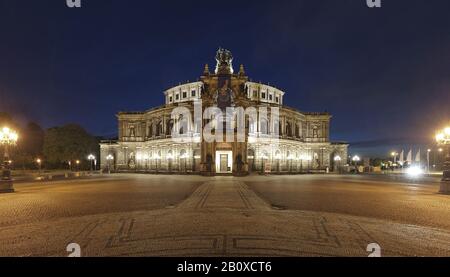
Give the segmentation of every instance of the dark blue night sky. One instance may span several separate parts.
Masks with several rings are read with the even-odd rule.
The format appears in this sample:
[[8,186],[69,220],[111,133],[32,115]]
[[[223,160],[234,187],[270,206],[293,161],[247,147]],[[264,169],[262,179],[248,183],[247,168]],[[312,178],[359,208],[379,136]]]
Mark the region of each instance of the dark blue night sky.
[[332,140],[353,142],[353,151],[385,155],[397,144],[409,146],[426,143],[450,118],[450,0],[384,0],[382,9],[368,9],[365,0],[347,0],[209,1],[91,0],[82,0],[83,7],[79,9],[67,9],[64,0],[0,0],[0,111],[8,112],[21,122],[33,120],[46,127],[75,122],[87,128],[93,135],[113,137],[117,130],[115,114],[119,111],[143,110],[163,104],[163,90],[180,82],[197,80],[207,62],[213,68],[215,51],[220,46],[233,51],[235,70],[242,63],[253,80],[267,82],[286,91],[285,104],[305,111],[327,111],[333,114]]

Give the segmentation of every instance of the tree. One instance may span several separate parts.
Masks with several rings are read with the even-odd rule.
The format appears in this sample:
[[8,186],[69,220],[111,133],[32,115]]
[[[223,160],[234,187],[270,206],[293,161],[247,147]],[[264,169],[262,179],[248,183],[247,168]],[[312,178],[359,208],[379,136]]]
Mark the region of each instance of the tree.
[[36,123],[32,122],[29,122],[23,132],[23,136],[22,142],[24,146],[23,147],[24,152],[32,156],[37,157],[41,155],[42,155],[44,142],[45,132],[41,127],[41,126]]
[[99,149],[99,145],[97,139],[89,134],[81,126],[74,124],[71,124],[60,127],[56,127],[48,129],[45,136],[43,150],[46,161],[53,167],[61,167],[69,161],[79,160],[85,162],[87,156],[92,153],[98,157]]
[[37,123],[29,122],[26,127],[21,130],[19,130],[20,138],[18,142],[17,149],[15,156],[16,161],[18,166],[20,165],[24,168],[37,168],[36,159],[38,158],[42,158],[43,151],[43,147],[45,132]]

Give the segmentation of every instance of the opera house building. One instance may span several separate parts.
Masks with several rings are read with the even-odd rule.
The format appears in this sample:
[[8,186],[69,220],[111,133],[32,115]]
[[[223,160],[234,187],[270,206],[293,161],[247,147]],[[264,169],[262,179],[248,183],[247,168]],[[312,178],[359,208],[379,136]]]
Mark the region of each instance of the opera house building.
[[233,67],[233,57],[230,51],[219,48],[217,52],[215,69],[211,72],[207,64],[204,68],[203,73],[197,81],[183,84],[164,90],[165,105],[140,112],[121,112],[117,113],[118,127],[118,139],[113,141],[102,141],[100,162],[103,169],[120,172],[177,173],[208,175],[228,175],[243,176],[253,172],[269,174],[293,174],[311,172],[320,172],[337,170],[346,163],[348,145],[344,143],[334,143],[330,141],[330,123],[332,116],[325,112],[303,112],[287,106],[284,102],[285,92],[273,86],[250,81],[242,65],[237,72]]

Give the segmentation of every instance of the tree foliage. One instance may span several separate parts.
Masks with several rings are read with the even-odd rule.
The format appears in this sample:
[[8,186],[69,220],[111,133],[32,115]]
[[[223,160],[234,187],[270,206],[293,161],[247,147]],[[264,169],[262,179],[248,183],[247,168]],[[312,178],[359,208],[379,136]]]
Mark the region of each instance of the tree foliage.
[[51,168],[67,168],[68,160],[73,163],[79,159],[81,163],[81,167],[89,167],[89,163],[87,163],[86,158],[89,154],[94,154],[98,157],[99,152],[98,139],[92,136],[80,126],[75,124],[70,124],[60,127],[56,127],[45,130],[37,123],[31,122],[24,126],[17,123],[8,113],[0,112],[0,128],[4,127],[8,127],[18,132],[19,136],[17,147],[10,149],[14,163],[15,169],[37,169],[36,159],[39,158],[44,161],[45,166]]
[[18,133],[19,137],[16,147],[11,148],[10,151],[14,158],[14,168],[31,168],[36,167],[35,159],[42,156],[42,152],[45,132],[37,123],[30,122],[24,127],[17,123],[9,114],[0,111],[0,128],[7,127],[12,129]]
[[36,161],[37,157],[42,159],[43,153],[43,146],[44,142],[45,132],[37,123],[29,122],[26,127],[18,130],[19,134],[19,139],[16,148],[14,152],[14,158],[16,162],[16,167],[27,168],[33,168],[37,167]]
[[47,130],[44,141],[43,152],[47,162],[55,166],[61,165],[68,162],[77,160],[84,161],[89,154],[93,153],[97,155],[99,148],[97,139],[86,132],[81,126],[74,124],[70,124],[64,126],[51,128]]

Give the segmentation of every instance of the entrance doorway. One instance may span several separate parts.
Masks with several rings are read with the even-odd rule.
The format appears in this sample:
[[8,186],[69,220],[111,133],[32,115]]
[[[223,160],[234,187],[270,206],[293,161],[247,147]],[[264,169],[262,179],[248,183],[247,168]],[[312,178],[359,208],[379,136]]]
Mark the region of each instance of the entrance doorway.
[[224,174],[228,173],[232,173],[233,160],[232,157],[232,151],[216,151],[216,172]]

